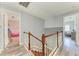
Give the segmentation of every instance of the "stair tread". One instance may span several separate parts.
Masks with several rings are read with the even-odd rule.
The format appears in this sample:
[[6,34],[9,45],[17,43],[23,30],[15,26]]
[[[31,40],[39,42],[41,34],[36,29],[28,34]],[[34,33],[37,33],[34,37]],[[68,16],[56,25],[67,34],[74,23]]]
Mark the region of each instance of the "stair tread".
[[35,56],[43,56],[43,53],[38,51],[31,50]]

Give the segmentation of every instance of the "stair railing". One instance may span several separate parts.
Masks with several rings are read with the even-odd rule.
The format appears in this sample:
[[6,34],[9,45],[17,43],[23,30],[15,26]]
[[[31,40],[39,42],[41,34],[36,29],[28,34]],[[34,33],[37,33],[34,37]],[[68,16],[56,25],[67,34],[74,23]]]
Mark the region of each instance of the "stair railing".
[[57,31],[56,33],[48,34],[49,35],[42,34],[42,43],[43,41],[42,46],[43,54],[46,55],[45,52],[46,54],[45,50],[45,46],[46,42],[44,41],[49,40],[45,38],[55,35],[57,35],[57,37],[56,42],[57,40],[56,44],[57,44],[55,51],[54,50],[53,55],[56,51],[56,50],[59,46],[59,33],[62,33],[62,41],[63,39],[63,31]]
[[[28,49],[31,50],[31,41],[30,43],[31,36],[34,37],[34,38],[42,43],[42,47],[43,57],[45,55],[44,50],[44,45],[46,45],[44,42],[44,40],[41,40],[35,36],[30,32],[26,33],[28,32],[23,32],[27,34],[28,34]],[[44,36],[42,36],[42,39],[44,39]]]
[[[30,32],[26,33],[28,32],[23,32],[27,34],[28,34],[28,42],[29,40],[28,45],[28,49],[31,50],[31,41],[30,43],[31,35],[33,37],[42,43],[42,51],[44,57],[46,55],[45,48],[46,44],[47,45],[45,41],[46,41],[46,38],[54,35],[57,35],[57,40],[56,38],[57,42],[57,48],[59,47],[59,43],[58,39],[59,41],[58,36],[59,38],[58,34],[61,32],[62,32],[62,40],[63,38],[63,31],[61,31],[59,32],[58,32],[51,34],[47,34],[49,35],[42,34],[42,35],[41,39],[43,40],[41,40],[35,36]],[[56,50],[52,53],[54,54],[56,51]]]

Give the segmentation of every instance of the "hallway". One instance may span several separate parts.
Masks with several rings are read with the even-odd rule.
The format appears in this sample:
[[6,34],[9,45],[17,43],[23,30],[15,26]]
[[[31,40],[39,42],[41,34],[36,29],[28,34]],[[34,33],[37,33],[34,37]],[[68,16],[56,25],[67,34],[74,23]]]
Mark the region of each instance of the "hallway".
[[[26,56],[33,56],[29,53],[32,52],[33,52],[32,55],[34,52],[34,56],[38,55],[38,56],[42,55],[46,56],[47,54],[47,56],[51,55],[52,56],[57,52],[56,55],[59,56],[78,56],[79,54],[79,45],[78,47],[79,39],[79,12],[76,11],[79,10],[79,3],[63,2],[65,3],[59,2],[61,3],[57,2],[46,2],[48,3],[44,2],[14,2],[14,3],[12,2],[8,3],[10,2],[3,3],[5,2],[0,2],[0,7],[1,5],[0,12],[0,37],[1,35],[0,40],[1,38],[0,43],[0,48],[2,53],[0,55],[5,56],[9,55],[10,56],[23,56],[21,55]],[[64,40],[63,39],[63,34],[65,30],[67,32],[64,34],[71,36],[73,39],[75,36],[76,40],[76,44],[73,40],[70,39],[72,38],[66,37],[65,36]],[[16,42],[22,45],[24,45],[22,46],[18,45],[15,43],[14,42]],[[24,48],[24,46],[26,44],[27,49]],[[8,44],[10,40],[10,42],[12,42],[13,43]],[[64,42],[63,45],[62,43],[62,39]],[[34,49],[33,46],[36,46]],[[4,50],[4,51],[1,50],[5,49]],[[28,51],[29,49],[30,51],[30,52]],[[58,49],[60,51],[57,51]],[[60,32],[61,30],[61,34]],[[61,43],[62,45],[61,47]],[[4,48],[5,47],[7,48]],[[40,49],[37,49],[38,48]]]
[[[57,56],[79,56],[79,48],[73,40],[72,41],[70,37],[66,37],[64,40],[63,46],[61,47],[60,52],[59,50]],[[61,51],[61,49],[62,49],[62,50]]]

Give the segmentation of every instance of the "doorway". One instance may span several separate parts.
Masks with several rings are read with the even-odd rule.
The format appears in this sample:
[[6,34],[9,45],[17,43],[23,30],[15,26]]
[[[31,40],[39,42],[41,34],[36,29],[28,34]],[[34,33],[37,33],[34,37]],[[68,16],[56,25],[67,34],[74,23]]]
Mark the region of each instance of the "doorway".
[[76,21],[75,23],[76,19],[76,16],[74,15],[69,15],[71,16],[66,16],[64,19],[64,33],[65,37],[69,37],[73,40],[76,41],[76,27],[75,29],[76,25]]
[[69,42],[69,44],[68,46],[71,46],[70,43],[75,42],[76,44],[76,15],[68,15],[70,16],[65,16],[64,19],[64,34],[63,32],[64,36],[64,42],[66,46]]
[[8,22],[8,32],[9,42],[15,42],[19,43],[19,20],[15,20],[9,19]]
[[20,16],[19,14],[11,11],[10,11],[6,13],[5,26],[5,47],[9,47],[19,45],[20,44],[21,36],[21,29]]

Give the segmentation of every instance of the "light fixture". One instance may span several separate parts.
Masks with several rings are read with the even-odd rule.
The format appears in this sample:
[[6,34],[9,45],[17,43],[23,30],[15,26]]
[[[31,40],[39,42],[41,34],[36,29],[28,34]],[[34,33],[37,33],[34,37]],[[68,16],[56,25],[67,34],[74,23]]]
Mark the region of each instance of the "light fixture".
[[26,7],[24,8],[28,7],[28,6],[30,2],[19,2],[20,5]]

